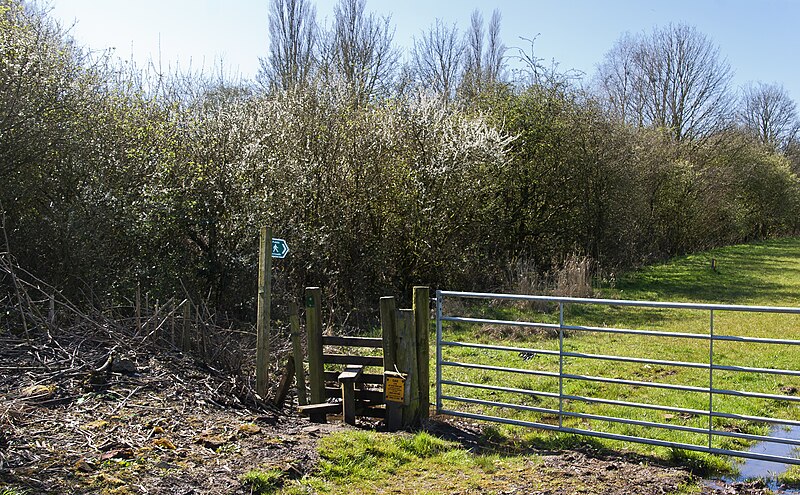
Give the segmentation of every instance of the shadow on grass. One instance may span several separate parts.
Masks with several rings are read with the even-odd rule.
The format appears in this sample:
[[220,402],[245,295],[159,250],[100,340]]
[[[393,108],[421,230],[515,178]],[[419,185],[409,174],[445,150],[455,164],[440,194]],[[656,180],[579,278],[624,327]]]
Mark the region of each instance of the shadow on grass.
[[733,467],[729,462],[719,457],[703,453],[678,449],[671,449],[665,457],[616,450],[606,445],[599,439],[591,437],[564,433],[553,433],[533,431],[529,434],[510,434],[491,424],[463,423],[457,420],[430,419],[423,429],[431,434],[446,440],[459,443],[464,449],[477,455],[497,455],[505,457],[512,457],[530,455],[559,455],[574,451],[579,452],[589,457],[605,461],[620,461],[637,464],[684,468],[697,476],[706,477],[733,473]]
[[[797,262],[800,257],[800,239],[792,238],[745,245],[731,246],[710,251],[681,257],[662,264],[650,266],[624,276],[618,282],[616,288],[625,299],[642,299],[683,300],[701,302],[715,302],[737,304],[751,304],[756,296],[758,300],[786,300],[796,296],[796,281],[800,279],[800,266]],[[716,270],[712,269],[712,258],[716,263]],[[777,282],[782,280],[791,281],[783,283]]]

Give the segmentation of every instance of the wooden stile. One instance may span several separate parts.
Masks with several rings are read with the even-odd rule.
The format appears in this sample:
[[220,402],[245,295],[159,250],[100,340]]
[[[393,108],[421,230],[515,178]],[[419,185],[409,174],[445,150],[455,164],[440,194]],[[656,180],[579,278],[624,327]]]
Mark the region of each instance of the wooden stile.
[[[320,311],[320,288],[306,288],[306,322],[309,370],[308,377],[311,393],[310,405],[301,405],[300,410],[316,421],[324,422],[326,413],[341,412],[346,423],[355,424],[356,416],[362,415],[385,418],[387,430],[415,427],[429,415],[430,385],[429,367],[430,293],[428,287],[415,287],[413,309],[397,309],[395,297],[381,297],[380,304],[382,338],[375,338],[322,335]],[[382,348],[383,356],[363,356],[358,353],[325,354],[324,345],[343,347]],[[325,364],[347,365],[344,372],[324,371]],[[363,366],[382,366],[384,374],[364,373]],[[326,403],[326,398],[341,397],[341,404]],[[384,384],[384,390],[364,386],[364,384]],[[338,381],[338,387],[325,386],[325,381]],[[293,329],[293,346],[295,346],[295,334]],[[375,409],[383,404],[386,409]],[[294,312],[290,305],[290,315]]]

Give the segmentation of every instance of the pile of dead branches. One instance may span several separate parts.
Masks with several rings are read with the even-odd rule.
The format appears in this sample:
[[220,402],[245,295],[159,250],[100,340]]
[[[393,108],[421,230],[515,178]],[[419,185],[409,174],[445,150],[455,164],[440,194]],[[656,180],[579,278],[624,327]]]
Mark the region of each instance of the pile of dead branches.
[[[66,298],[59,290],[17,264],[9,252],[0,252],[0,312],[3,316],[0,331],[4,363],[16,363],[4,368],[26,366],[44,373],[80,375],[92,386],[103,387],[110,374],[135,370],[137,362],[143,362],[153,355],[161,355],[190,360],[220,376],[230,377],[238,390],[232,395],[250,407],[266,407],[265,399],[256,395],[253,381],[255,332],[251,325],[243,329],[239,323],[229,321],[210,310],[208,305],[185,298],[152,303],[138,291],[132,301],[110,308],[98,308],[88,304],[78,306]],[[287,339],[275,337],[272,347],[279,357],[288,353]],[[49,400],[68,400],[68,397],[53,397]],[[12,369],[0,369],[8,374]]]

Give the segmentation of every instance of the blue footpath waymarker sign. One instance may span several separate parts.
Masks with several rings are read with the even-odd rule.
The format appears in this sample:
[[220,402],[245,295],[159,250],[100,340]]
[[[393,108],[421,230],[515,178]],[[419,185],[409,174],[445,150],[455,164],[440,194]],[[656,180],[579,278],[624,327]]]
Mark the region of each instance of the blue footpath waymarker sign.
[[271,258],[285,258],[289,250],[287,242],[283,239],[276,238],[272,238],[271,247]]

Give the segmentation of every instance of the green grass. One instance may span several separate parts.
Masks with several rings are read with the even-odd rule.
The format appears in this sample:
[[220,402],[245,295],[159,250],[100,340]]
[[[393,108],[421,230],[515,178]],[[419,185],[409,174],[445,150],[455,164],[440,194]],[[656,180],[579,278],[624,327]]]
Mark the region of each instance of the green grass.
[[[295,495],[311,493],[342,494],[358,493],[367,495],[391,493],[401,495],[456,493],[517,493],[521,486],[533,493],[620,493],[637,485],[635,481],[623,476],[606,475],[608,464],[598,464],[591,473],[574,471],[569,465],[548,465],[543,457],[531,451],[531,447],[547,450],[580,446],[584,452],[591,454],[592,443],[571,435],[551,435],[547,437],[531,432],[524,438],[518,438],[515,443],[503,432],[490,426],[474,451],[468,450],[459,443],[444,440],[425,432],[388,434],[371,431],[343,431],[324,438],[319,445],[321,461],[316,471],[300,479],[288,481],[279,492],[283,495]],[[700,492],[699,488],[690,477],[673,474],[680,484],[673,479],[669,483],[673,495]],[[643,475],[644,480],[653,484],[652,488],[662,488],[657,470]],[[640,465],[649,461],[645,458],[639,458]]]
[[792,488],[796,488],[800,487],[800,466],[794,465],[791,466],[785,471],[777,476],[777,479],[780,484],[784,484],[788,487]]
[[[617,293],[627,299],[664,299],[675,301],[769,305],[797,305],[800,292],[800,238],[787,238],[751,244],[731,246],[678,258],[662,264],[653,265],[621,277],[611,294]],[[717,271],[711,269],[711,259],[716,259]]]
[[[601,289],[595,296],[601,298],[780,306],[797,306],[800,299],[800,239],[784,239],[754,244],[733,246],[680,258],[622,276],[614,288]],[[702,363],[708,363],[709,345],[707,340],[572,331],[564,338],[564,350],[580,353]],[[710,311],[654,309],[591,305],[566,305],[565,324],[704,334],[709,332]],[[558,410],[559,400],[545,395],[559,393],[559,379],[493,371],[445,367],[444,379],[545,392],[534,396],[445,385],[445,394]],[[708,369],[608,361],[573,357],[564,359],[564,373],[708,388]],[[647,387],[564,379],[564,394],[703,410],[710,406],[707,392],[683,392]],[[480,324],[445,323],[444,339],[556,351],[560,345],[554,331]],[[723,335],[800,339],[800,316],[714,311],[714,334]],[[783,345],[716,341],[714,345],[714,364],[766,368],[799,369],[800,349]],[[567,400],[563,405],[566,411],[703,429],[709,428],[707,416]],[[446,314],[548,323],[558,323],[558,312],[555,306],[495,302],[487,304],[449,301]],[[442,355],[446,360],[557,373],[559,368],[558,357],[540,353],[526,361],[516,352],[446,347]],[[782,395],[800,393],[799,377],[732,371],[714,371],[714,387]],[[705,434],[567,417],[564,426],[706,446],[709,438]],[[735,414],[800,419],[800,408],[787,401],[716,395],[714,399],[714,411]],[[445,402],[445,407],[540,423],[557,424],[556,414]],[[714,429],[767,435],[767,425],[715,417]],[[676,453],[670,449],[603,441],[604,445],[629,448],[676,461]],[[747,442],[716,435],[713,440],[714,447],[738,449],[747,447]],[[717,463],[706,456],[692,456],[690,461],[709,466]],[[716,259],[716,271],[711,269],[711,259]]]
[[[370,431],[347,431],[333,434],[322,439],[319,446],[321,460],[316,472],[302,479],[288,482],[281,493],[287,494],[315,492],[332,493],[382,493],[392,486],[392,493],[437,493],[438,489],[431,491],[431,476],[436,475],[436,483],[445,483],[444,486],[467,487],[483,473],[489,473],[496,469],[499,457],[474,455],[461,448],[459,444],[441,439],[425,432],[413,434],[389,434]],[[398,478],[409,480],[398,489]]]
[[252,495],[269,495],[277,492],[283,482],[283,472],[279,470],[275,469],[259,470],[261,469],[252,469],[240,477],[240,482],[247,487]]

